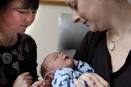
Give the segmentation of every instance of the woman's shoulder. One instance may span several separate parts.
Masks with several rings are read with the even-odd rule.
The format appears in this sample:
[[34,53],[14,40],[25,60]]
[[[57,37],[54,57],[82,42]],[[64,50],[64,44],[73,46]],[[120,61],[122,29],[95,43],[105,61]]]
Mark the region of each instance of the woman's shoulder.
[[96,39],[100,38],[105,37],[106,33],[106,31],[100,32],[93,32],[89,31],[89,33],[88,31],[85,37],[86,38],[93,39],[94,38],[98,38]]
[[106,37],[106,31],[100,32],[93,32],[89,31],[89,33],[88,31],[83,40],[83,43],[87,44],[86,45],[91,43],[92,45],[92,43],[95,44],[99,43],[101,40],[104,40],[102,39]]
[[25,33],[19,33],[18,35],[18,39],[23,42],[23,41],[26,42],[24,41],[29,42],[35,42],[31,35],[29,35]]
[[35,41],[32,37],[32,36],[25,33],[19,33],[18,36],[18,42],[23,44],[27,44],[32,46],[32,45],[36,46],[36,42]]
[[24,33],[19,33],[18,36],[20,39],[33,39],[31,35]]

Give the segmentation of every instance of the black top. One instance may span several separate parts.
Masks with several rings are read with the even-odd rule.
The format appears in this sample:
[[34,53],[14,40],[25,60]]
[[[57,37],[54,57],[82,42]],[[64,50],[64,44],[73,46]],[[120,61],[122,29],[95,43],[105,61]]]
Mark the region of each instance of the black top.
[[38,77],[37,74],[37,69],[36,71],[37,65],[36,58],[37,56],[36,51],[36,47],[37,49],[35,41],[31,38],[32,37],[26,34],[18,34],[18,40],[16,44],[12,46],[8,47],[6,47],[0,46],[0,87],[12,87],[12,85],[17,77],[19,75],[24,72],[30,72],[33,78],[33,81],[36,81]]
[[99,74],[101,76],[107,81],[109,82],[111,87],[131,87],[131,75],[130,77],[131,71],[131,50],[129,53],[125,63],[117,72],[113,73],[112,70],[111,61],[111,57],[107,48],[106,39],[106,32],[98,32],[92,33],[94,32],[88,32],[84,39],[83,40],[83,41],[79,49],[77,49],[75,54],[74,57],[77,60],[81,60],[88,63],[94,68],[95,72]]

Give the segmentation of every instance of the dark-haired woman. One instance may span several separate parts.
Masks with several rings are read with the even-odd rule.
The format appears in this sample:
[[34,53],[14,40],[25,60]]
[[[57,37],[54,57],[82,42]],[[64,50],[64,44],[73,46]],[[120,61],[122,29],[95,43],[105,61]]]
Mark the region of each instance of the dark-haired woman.
[[0,0],[0,87],[26,87],[31,86],[32,83],[37,80],[38,76],[37,75],[36,67],[37,69],[37,64],[36,59],[37,61],[37,55],[36,51],[37,47],[35,42],[32,37],[24,33],[27,27],[31,25],[34,20],[39,4],[39,0]]

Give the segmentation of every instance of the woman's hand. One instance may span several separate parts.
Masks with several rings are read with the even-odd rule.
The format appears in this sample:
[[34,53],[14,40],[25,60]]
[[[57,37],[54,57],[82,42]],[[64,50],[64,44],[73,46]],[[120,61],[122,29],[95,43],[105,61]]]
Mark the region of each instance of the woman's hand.
[[51,87],[51,82],[48,80],[39,80],[41,81],[37,81],[33,83],[31,87]]
[[26,73],[22,73],[22,74],[18,76],[13,85],[13,87],[31,87],[32,83],[33,83],[32,79],[33,79],[29,72],[24,72]]
[[[95,73],[86,73],[82,74],[79,78],[79,79],[85,80],[87,83],[89,87],[110,87],[108,82],[103,79],[102,77]],[[81,83],[80,84],[79,80],[76,80],[75,83],[76,85],[80,85],[78,86],[76,87],[83,87]]]

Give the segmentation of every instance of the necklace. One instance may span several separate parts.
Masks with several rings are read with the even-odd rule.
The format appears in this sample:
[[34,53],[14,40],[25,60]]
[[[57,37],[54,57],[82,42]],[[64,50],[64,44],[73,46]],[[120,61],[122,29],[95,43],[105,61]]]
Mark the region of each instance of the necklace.
[[111,41],[107,43],[109,44],[107,45],[109,50],[112,51],[116,50],[115,49],[115,41]]
[[[128,41],[131,39],[129,38],[131,34],[131,28],[130,27],[126,27],[128,28],[123,31],[121,32],[123,33],[115,34],[115,32],[111,31],[112,30],[107,31],[106,35],[107,41],[107,47],[109,51],[114,51],[116,48],[116,44],[117,46],[119,41],[119,43],[125,40],[129,40]],[[127,39],[127,38],[128,38],[129,39]]]
[[[117,37],[117,38],[111,39],[110,34],[109,36],[109,31],[107,31],[107,39],[108,37],[107,42],[107,46],[109,50],[110,51],[114,51],[116,47],[116,42],[121,39]],[[113,38],[113,36],[111,37]]]

